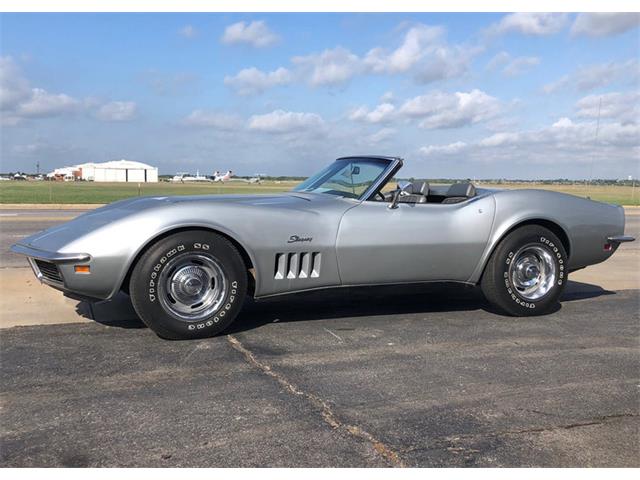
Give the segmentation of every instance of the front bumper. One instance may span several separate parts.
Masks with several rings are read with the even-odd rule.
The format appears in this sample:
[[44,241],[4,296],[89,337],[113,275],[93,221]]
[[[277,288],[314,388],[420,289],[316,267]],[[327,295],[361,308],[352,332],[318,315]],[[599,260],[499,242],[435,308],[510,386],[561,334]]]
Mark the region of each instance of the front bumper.
[[62,263],[85,262],[90,261],[91,257],[89,254],[83,253],[75,253],[71,254],[67,253],[51,252],[42,250],[21,244],[14,244],[10,249],[15,253],[21,254],[28,257],[42,260],[57,264]]
[[65,253],[45,251],[36,248],[21,244],[14,244],[10,249],[15,253],[25,255],[35,275],[40,282],[48,285],[59,290],[66,291],[63,270],[69,270],[66,268],[61,270],[60,265],[70,266],[68,264],[85,264],[91,261],[91,255],[84,253]]

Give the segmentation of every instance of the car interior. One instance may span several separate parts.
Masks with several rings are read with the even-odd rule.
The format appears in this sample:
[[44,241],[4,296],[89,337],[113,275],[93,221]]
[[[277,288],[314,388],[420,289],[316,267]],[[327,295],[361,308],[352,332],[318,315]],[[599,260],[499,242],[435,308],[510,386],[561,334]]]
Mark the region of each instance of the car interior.
[[[450,185],[438,185],[430,186],[428,182],[422,181],[411,182],[409,187],[403,189],[398,199],[398,203],[423,204],[429,203],[444,204],[453,204],[463,202],[471,198],[475,197],[477,193],[474,185],[470,183],[458,183]],[[378,201],[391,202],[393,199],[394,191],[380,193],[373,199]]]

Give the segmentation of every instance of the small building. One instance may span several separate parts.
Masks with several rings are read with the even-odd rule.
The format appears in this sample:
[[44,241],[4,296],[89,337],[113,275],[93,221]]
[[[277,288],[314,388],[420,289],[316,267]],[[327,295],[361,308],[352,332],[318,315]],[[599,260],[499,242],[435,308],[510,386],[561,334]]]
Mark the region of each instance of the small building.
[[75,166],[80,172],[80,178],[83,180],[99,182],[158,182],[158,168],[143,163],[122,159],[122,160],[103,162],[105,163],[87,163]]
[[64,167],[55,169],[54,171],[47,174],[46,177],[51,180],[64,181],[73,181],[80,178],[81,173],[78,167],[74,166],[70,167]]

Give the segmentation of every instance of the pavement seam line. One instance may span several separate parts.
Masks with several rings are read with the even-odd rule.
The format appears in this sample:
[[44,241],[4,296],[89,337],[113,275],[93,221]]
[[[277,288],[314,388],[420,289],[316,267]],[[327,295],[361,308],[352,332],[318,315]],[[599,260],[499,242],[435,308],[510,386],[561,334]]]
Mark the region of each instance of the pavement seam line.
[[324,422],[334,429],[343,429],[351,436],[370,443],[376,453],[381,456],[390,466],[397,467],[404,467],[406,466],[398,454],[392,449],[381,441],[365,430],[356,425],[346,424],[339,420],[326,401],[314,394],[304,391],[289,381],[282,375],[272,370],[270,366],[258,360],[253,353],[244,346],[237,338],[232,335],[228,335],[227,340],[231,347],[243,355],[249,364],[258,369],[264,374],[273,378],[291,394],[305,397],[311,405],[319,409]]

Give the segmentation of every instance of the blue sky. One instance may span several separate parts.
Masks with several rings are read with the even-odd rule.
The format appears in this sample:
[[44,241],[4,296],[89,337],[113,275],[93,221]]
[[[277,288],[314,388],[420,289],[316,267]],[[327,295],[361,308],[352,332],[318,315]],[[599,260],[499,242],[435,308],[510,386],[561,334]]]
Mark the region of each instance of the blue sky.
[[43,171],[77,163],[125,158],[157,165],[161,172],[231,170],[240,174],[307,175],[338,156],[365,153],[404,156],[406,174],[423,177],[588,178],[639,177],[640,139],[640,40],[637,14],[78,14],[2,14],[0,40],[1,171],[33,171],[38,160]]

